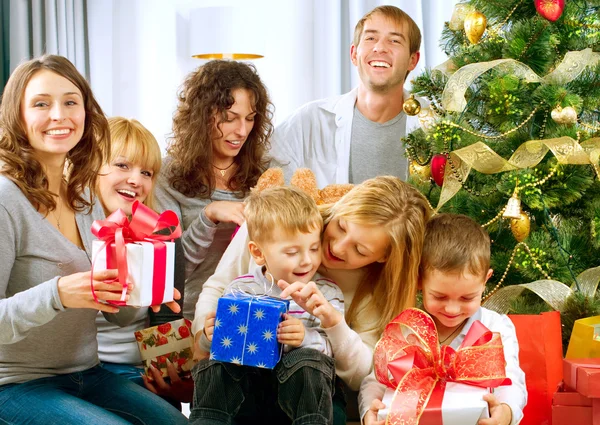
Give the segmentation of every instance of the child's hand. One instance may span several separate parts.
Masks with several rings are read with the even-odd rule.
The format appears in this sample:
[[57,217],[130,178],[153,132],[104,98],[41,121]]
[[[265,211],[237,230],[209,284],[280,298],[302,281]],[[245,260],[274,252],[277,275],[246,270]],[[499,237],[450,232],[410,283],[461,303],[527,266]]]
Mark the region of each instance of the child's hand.
[[385,420],[378,421],[377,418],[379,410],[386,407],[382,401],[378,399],[374,399],[371,404],[370,408],[366,413],[363,419],[365,425],[384,425]]
[[277,339],[279,343],[286,344],[290,346],[295,348],[299,347],[304,339],[305,331],[304,325],[299,319],[295,318],[288,314],[285,314],[285,320],[279,324],[277,331]]
[[486,394],[483,399],[488,403],[490,411],[490,418],[486,419],[481,419],[478,421],[478,425],[510,425],[512,418],[512,411],[510,407],[506,404],[499,402],[493,394]]
[[211,343],[212,341],[214,331],[216,319],[216,311],[215,311],[208,313],[205,319],[204,327],[204,331],[207,338]]
[[331,304],[323,295],[314,282],[310,282],[306,284],[302,282],[295,282],[290,284],[283,280],[279,280],[277,283],[282,292],[280,296],[282,299],[290,296],[298,305],[311,314],[320,319],[322,328],[329,328],[335,326],[342,320],[342,316]]

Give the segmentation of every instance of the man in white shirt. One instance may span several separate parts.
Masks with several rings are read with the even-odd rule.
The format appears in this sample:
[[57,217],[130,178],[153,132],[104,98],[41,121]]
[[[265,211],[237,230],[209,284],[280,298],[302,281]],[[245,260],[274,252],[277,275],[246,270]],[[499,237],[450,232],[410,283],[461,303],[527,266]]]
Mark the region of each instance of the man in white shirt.
[[410,71],[416,67],[420,57],[421,32],[415,22],[399,8],[387,5],[377,7],[365,15],[356,26],[350,52],[352,63],[357,67],[360,79],[358,87],[343,95],[311,102],[304,105],[277,127],[271,140],[272,166],[282,166],[287,181],[298,167],[308,167],[315,173],[319,187],[335,183],[359,183],[369,178],[385,174],[407,179],[408,167],[401,138],[418,126],[418,118],[403,113],[403,103],[409,97],[404,88],[404,83]]

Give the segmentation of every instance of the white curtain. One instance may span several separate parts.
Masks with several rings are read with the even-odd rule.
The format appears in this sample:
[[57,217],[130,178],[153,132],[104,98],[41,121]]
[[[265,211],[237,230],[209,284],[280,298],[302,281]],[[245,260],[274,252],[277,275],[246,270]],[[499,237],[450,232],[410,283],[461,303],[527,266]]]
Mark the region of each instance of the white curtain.
[[11,72],[21,62],[47,53],[65,56],[71,61],[84,76],[88,77],[87,27],[86,20],[86,0],[11,0],[10,5],[9,15],[10,49],[10,68]]
[[[163,147],[170,132],[172,115],[176,106],[176,93],[186,74],[205,62],[189,57],[189,26],[202,24],[190,21],[190,11],[198,8],[217,6],[234,6],[247,16],[255,32],[264,38],[265,57],[254,62],[269,91],[276,108],[275,123],[280,122],[301,105],[312,100],[346,92],[358,84],[357,74],[350,60],[350,46],[355,25],[364,14],[380,4],[392,4],[404,10],[416,21],[423,33],[420,63],[409,79],[419,74],[426,67],[432,67],[446,60],[438,45],[444,22],[449,20],[456,0],[251,0],[174,0],[167,2],[160,0],[88,0],[88,10],[91,80],[93,89],[108,115],[120,115],[137,118],[154,134]],[[221,31],[234,31],[234,28],[224,27]]]

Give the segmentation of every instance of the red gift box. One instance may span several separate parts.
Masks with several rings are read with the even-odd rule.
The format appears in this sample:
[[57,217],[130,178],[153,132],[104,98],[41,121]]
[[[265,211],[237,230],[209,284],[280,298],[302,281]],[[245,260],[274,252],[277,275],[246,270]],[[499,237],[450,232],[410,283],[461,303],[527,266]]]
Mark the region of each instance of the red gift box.
[[563,359],[563,372],[565,385],[567,389],[575,391],[587,397],[596,398],[600,398],[600,359]]
[[552,410],[552,425],[600,425],[600,399],[594,399],[586,397],[576,392],[564,391],[559,391],[554,394]]

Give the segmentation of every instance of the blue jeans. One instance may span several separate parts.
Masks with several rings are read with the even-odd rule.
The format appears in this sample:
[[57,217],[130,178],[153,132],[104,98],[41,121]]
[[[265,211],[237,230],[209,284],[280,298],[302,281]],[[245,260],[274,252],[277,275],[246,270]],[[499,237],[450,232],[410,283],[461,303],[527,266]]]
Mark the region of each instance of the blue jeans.
[[122,377],[96,366],[86,371],[38,379],[18,384],[8,384],[0,386],[0,424],[47,425],[87,424],[117,425],[134,424],[139,425],[164,424],[181,425],[189,423],[185,417],[168,403],[159,397]]
[[272,423],[300,425],[317,424],[331,424],[333,419],[332,397],[335,377],[335,365],[333,359],[313,349],[295,349],[284,355],[274,370],[263,369],[208,360],[200,361],[192,370],[195,386],[193,407],[190,417],[190,423],[197,425],[268,424]]
[[103,362],[99,365],[104,369],[121,376],[145,388],[143,380],[141,374],[145,372],[143,368],[127,364],[122,364]]
[[[121,364],[105,362],[101,362],[100,365],[103,368],[115,374],[119,375],[136,384],[142,386],[140,387],[146,388],[143,380],[141,374],[145,372],[143,368],[127,364]],[[181,412],[182,408],[181,402],[162,395],[161,397],[174,407]],[[164,380],[168,381],[168,377]]]

